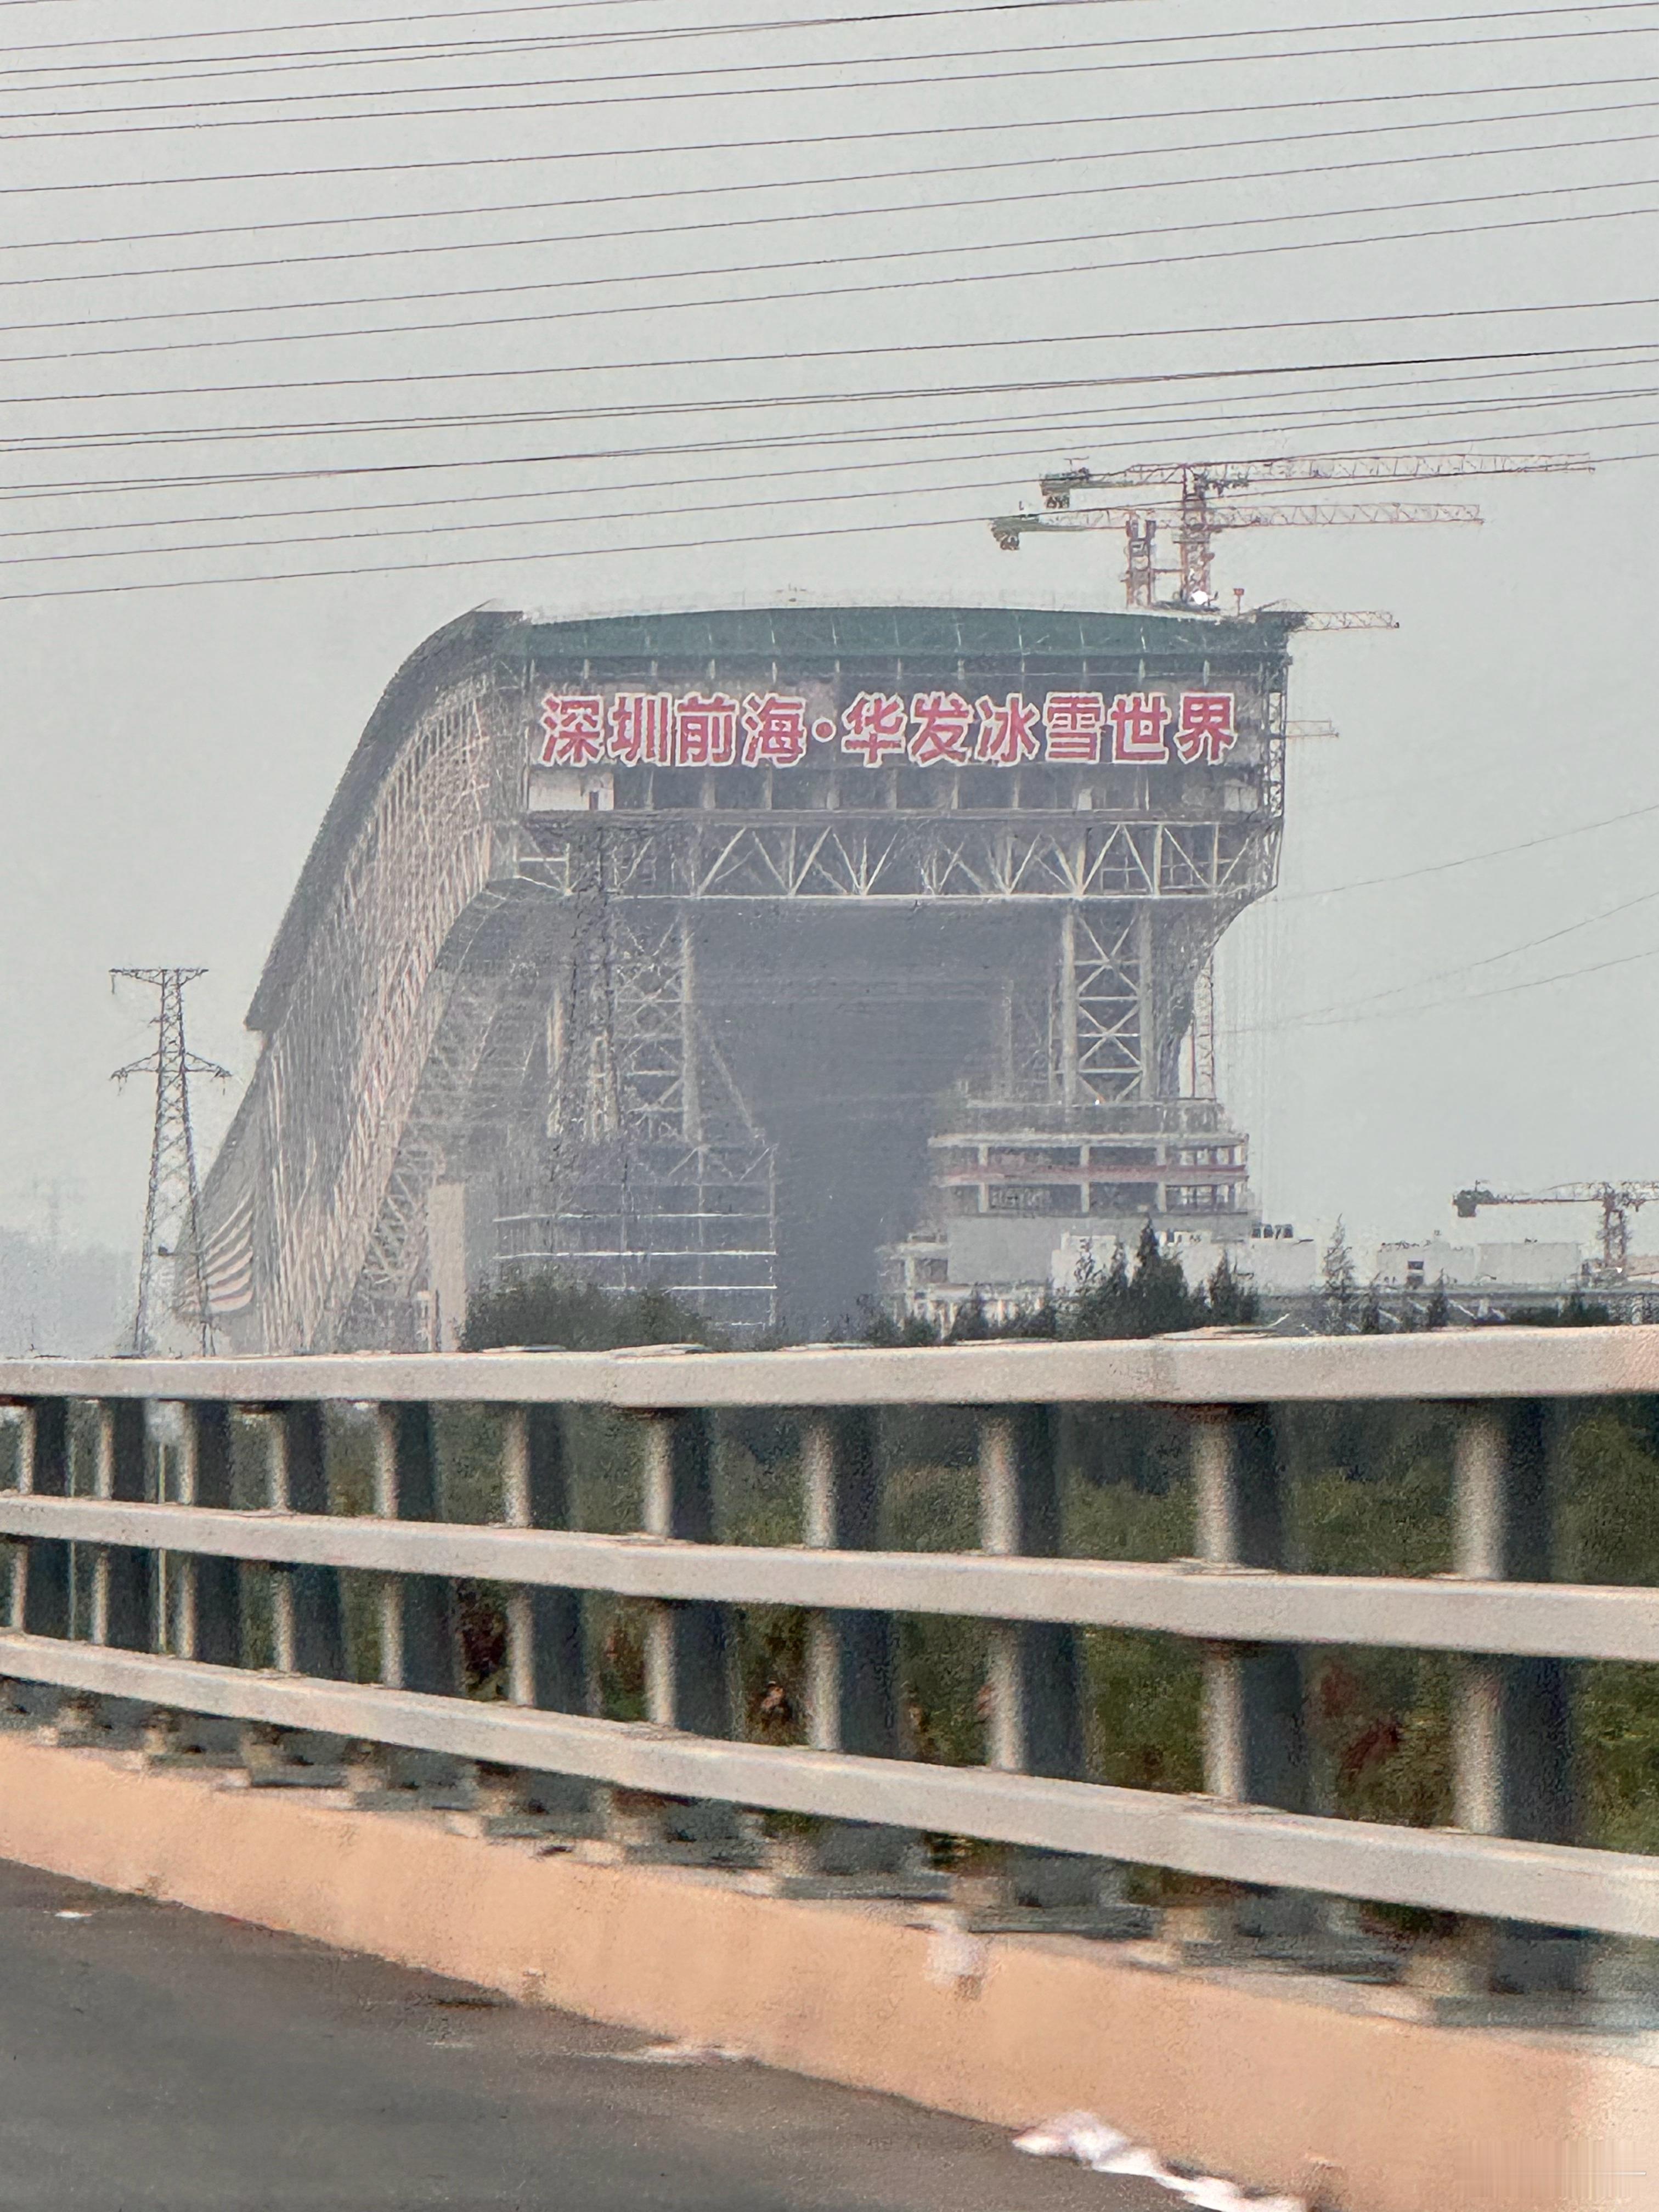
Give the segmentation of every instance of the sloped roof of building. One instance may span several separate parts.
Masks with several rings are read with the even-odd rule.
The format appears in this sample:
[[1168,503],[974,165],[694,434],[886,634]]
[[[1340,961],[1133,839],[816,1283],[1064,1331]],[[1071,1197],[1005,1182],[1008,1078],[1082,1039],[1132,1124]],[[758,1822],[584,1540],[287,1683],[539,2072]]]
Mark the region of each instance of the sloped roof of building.
[[769,608],[647,613],[573,621],[523,621],[520,641],[526,654],[541,659],[691,659],[760,658],[807,664],[844,658],[1125,659],[1203,656],[1254,660],[1277,659],[1299,617],[1289,613],[1233,617],[1191,614],[1175,610],[1070,611],[900,605],[828,607],[781,606]]

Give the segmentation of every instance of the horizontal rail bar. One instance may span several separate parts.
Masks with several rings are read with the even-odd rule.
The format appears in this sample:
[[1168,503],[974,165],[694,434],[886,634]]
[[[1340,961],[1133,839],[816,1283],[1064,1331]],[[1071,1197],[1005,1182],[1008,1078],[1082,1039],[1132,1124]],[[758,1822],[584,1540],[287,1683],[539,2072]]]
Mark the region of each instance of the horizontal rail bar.
[[336,1355],[200,1360],[15,1360],[0,1362],[0,1401],[68,1397],[215,1401],[252,1405],[295,1401],[585,1403],[640,1411],[699,1407],[1103,1402],[1199,1405],[1397,1400],[1436,1401],[1659,1394],[1659,1328],[1624,1326],[1576,1330],[1510,1328],[1380,1337],[1279,1339],[1268,1334],[1232,1330],[1137,1341],[998,1342],[911,1349],[815,1346],[760,1352],[707,1352],[659,1348],[596,1354],[506,1351],[453,1355]]
[[1161,1632],[1197,1640],[1341,1645],[1659,1663],[1659,1604],[1652,1589],[1608,1586],[1303,1575],[1205,1566],[1196,1562],[1139,1563],[678,1543],[649,1537],[131,1504],[0,1492],[0,1537],[69,1540],[244,1559],[595,1590],[632,1597],[1036,1621]]
[[726,1743],[652,1727],[305,1678],[254,1673],[0,1632],[0,1674],[89,1693],[581,1778],[650,1791],[1073,1852],[1216,1878],[1638,1937],[1659,1938],[1659,1858],[1288,1814],[1202,1798],[802,1749]]

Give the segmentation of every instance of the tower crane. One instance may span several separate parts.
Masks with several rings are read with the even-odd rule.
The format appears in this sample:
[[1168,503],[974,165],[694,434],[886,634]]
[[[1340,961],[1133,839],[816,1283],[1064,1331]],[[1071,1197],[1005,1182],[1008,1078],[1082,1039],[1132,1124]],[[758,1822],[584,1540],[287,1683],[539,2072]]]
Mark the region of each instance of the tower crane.
[[[1580,456],[1450,454],[1284,458],[1230,463],[1139,463],[1101,472],[1079,461],[1039,480],[1043,510],[995,518],[989,526],[999,547],[1016,551],[1027,533],[1121,529],[1127,546],[1126,605],[1133,608],[1158,605],[1158,585],[1164,577],[1176,580],[1173,605],[1196,609],[1214,607],[1213,541],[1222,531],[1335,525],[1479,524],[1482,519],[1476,507],[1376,501],[1350,506],[1302,503],[1234,505],[1235,495],[1256,487],[1275,489],[1345,481],[1381,485],[1423,479],[1588,470],[1592,462]],[[1098,491],[1150,495],[1130,502],[1073,509],[1074,495]],[[1177,557],[1172,567],[1158,561],[1159,524],[1173,525]]]
[[1627,1273],[1630,1217],[1650,1200],[1659,1199],[1659,1181],[1633,1182],[1580,1182],[1528,1193],[1498,1193],[1480,1183],[1455,1193],[1453,1202],[1459,1218],[1473,1219],[1481,1207],[1596,1204],[1601,1211],[1602,1273],[1605,1280],[1622,1280]]

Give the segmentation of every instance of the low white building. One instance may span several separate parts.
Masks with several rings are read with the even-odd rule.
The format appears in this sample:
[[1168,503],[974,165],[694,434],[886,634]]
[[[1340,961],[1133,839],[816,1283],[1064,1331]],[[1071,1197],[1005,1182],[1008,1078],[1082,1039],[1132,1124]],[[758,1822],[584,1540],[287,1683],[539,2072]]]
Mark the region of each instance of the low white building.
[[1377,1247],[1374,1273],[1380,1288],[1391,1291],[1432,1291],[1443,1280],[1449,1289],[1489,1291],[1502,1289],[1570,1292],[1583,1286],[1585,1264],[1582,1248],[1575,1243],[1529,1239],[1455,1245],[1437,1232],[1428,1240],[1385,1242]]

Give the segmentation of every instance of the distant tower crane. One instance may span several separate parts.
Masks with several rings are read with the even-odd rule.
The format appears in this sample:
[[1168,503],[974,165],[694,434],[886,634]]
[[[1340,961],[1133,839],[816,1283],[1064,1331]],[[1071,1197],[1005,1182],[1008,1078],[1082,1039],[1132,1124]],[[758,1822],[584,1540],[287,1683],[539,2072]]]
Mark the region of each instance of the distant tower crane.
[[1494,1192],[1480,1183],[1455,1193],[1453,1202],[1459,1218],[1473,1219],[1481,1207],[1595,1204],[1601,1209],[1602,1275],[1607,1281],[1624,1280],[1629,1261],[1629,1218],[1650,1200],[1659,1199],[1659,1181],[1620,1182],[1587,1182],[1564,1184],[1540,1191],[1521,1194]]
[[[1126,605],[1133,608],[1164,604],[1208,611],[1217,605],[1213,582],[1214,540],[1222,531],[1335,525],[1480,524],[1480,509],[1468,505],[1413,505],[1388,501],[1354,505],[1231,503],[1236,494],[1255,488],[1275,489],[1341,481],[1384,485],[1409,480],[1587,470],[1593,465],[1583,456],[1456,454],[1279,459],[1230,463],[1138,463],[1114,471],[1097,471],[1080,462],[1039,480],[1044,510],[996,518],[989,526],[1000,547],[1016,551],[1026,533],[1122,529],[1126,544]],[[1072,498],[1079,492],[1146,492],[1145,500],[1072,511]],[[1318,627],[1393,627],[1391,617],[1369,615],[1315,619]],[[1159,523],[1173,525],[1177,556],[1172,567],[1158,561]],[[1175,580],[1174,599],[1160,602],[1157,586],[1164,577]]]

